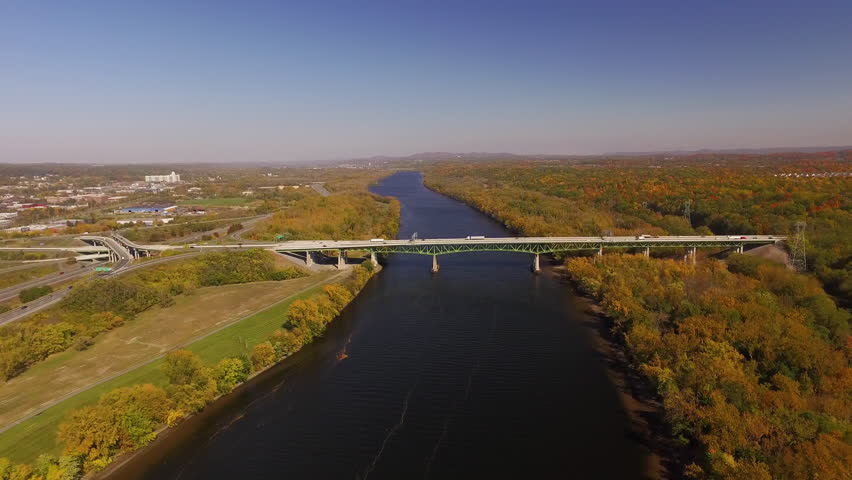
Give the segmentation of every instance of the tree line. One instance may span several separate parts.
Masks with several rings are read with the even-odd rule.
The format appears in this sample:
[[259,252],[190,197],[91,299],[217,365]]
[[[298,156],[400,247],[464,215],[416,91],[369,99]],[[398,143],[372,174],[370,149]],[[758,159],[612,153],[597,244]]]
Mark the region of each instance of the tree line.
[[816,280],[797,274],[779,264],[749,256],[733,254],[726,263],[712,260],[694,266],[685,262],[632,255],[611,254],[596,258],[578,257],[566,260],[566,271],[583,292],[594,298],[603,308],[636,369],[656,386],[675,440],[701,454],[685,470],[691,478],[747,479],[840,479],[852,477],[852,402],[852,371],[850,367],[849,312],[838,308]]

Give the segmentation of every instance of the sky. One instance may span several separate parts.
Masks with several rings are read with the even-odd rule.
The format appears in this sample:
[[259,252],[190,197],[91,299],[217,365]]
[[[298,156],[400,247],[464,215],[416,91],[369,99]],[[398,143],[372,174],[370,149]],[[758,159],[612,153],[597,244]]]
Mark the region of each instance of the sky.
[[436,151],[547,154],[594,154],[602,152],[852,145],[852,2],[786,1],[497,1],[222,1],[214,0],[78,1],[0,0],[0,162],[297,162]]

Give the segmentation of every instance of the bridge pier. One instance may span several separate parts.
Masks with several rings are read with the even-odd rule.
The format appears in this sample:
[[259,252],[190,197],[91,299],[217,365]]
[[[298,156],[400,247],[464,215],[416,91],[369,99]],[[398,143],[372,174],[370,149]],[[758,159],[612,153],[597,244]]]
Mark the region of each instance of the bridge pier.
[[598,256],[602,256],[603,254],[603,246],[601,245],[598,250],[596,255]]
[[695,265],[697,262],[697,248],[695,247],[691,247],[688,254],[690,258],[692,264]]
[[439,265],[437,261],[437,255],[433,255],[432,258],[432,262],[431,273],[436,274],[434,273],[438,273],[439,269]]
[[643,252],[644,254],[644,256],[649,257],[650,255],[650,247],[645,247]]
[[371,250],[370,255],[370,261],[373,266],[376,267],[378,266],[377,256],[375,252]]
[[743,244],[739,244],[737,247],[736,252],[742,254],[744,251]]
[[306,251],[305,254],[305,262],[307,267],[310,267],[314,265],[314,260],[313,262],[312,254],[310,251]]
[[338,256],[337,267],[338,269],[342,269],[345,268],[346,264],[345,259],[345,254],[343,250],[339,250]]
[[537,273],[541,272],[540,265],[540,258],[539,254],[534,254],[533,257],[533,261],[531,267],[532,272]]

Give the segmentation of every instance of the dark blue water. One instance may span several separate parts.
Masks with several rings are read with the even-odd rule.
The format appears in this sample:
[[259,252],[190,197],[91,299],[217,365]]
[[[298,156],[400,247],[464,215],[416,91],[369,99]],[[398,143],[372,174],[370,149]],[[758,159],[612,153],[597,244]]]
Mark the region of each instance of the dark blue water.
[[[117,471],[115,478],[255,479],[266,478],[303,479],[524,478],[641,479],[645,462],[640,446],[630,439],[628,420],[574,303],[569,288],[547,273],[532,275],[528,254],[470,253],[439,257],[440,274],[430,275],[431,256],[400,255],[385,259],[386,268],[374,278],[321,339],[173,431]],[[416,231],[421,238],[508,235],[500,225],[464,205],[423,188],[420,174],[403,171],[383,181],[374,192],[398,198],[402,204],[401,239]]]

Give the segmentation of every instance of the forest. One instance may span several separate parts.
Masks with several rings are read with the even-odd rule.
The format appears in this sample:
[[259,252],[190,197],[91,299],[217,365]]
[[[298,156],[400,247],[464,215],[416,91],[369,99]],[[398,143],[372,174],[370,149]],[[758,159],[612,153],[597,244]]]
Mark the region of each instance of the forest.
[[58,458],[48,454],[41,455],[33,464],[14,464],[7,459],[0,457],[0,480],[76,480],[106,467],[119,455],[141,448],[155,439],[160,428],[174,426],[188,416],[199,411],[220,396],[229,393],[253,375],[297,351],[304,345],[323,333],[326,327],[358,293],[374,273],[371,263],[353,267],[351,274],[343,284],[327,284],[321,292],[302,300],[293,301],[281,322],[282,326],[265,341],[253,346],[249,355],[224,358],[214,365],[207,365],[194,353],[188,350],[177,350],[167,353],[161,368],[167,380],[164,385],[141,384],[116,389],[103,394],[97,403],[70,411],[57,432],[57,442],[63,446],[63,452]]
[[701,457],[686,467],[686,473],[693,478],[752,479],[840,479],[852,477],[852,396],[852,373],[850,369],[849,312],[837,308],[816,280],[797,274],[780,264],[744,255],[733,254],[726,262],[711,260],[694,266],[686,262],[632,255],[610,254],[598,258],[578,257],[567,259],[566,270],[582,291],[597,300],[613,323],[613,331],[621,339],[635,368],[655,384],[674,436],[685,447],[700,447]]
[[297,202],[291,207],[274,213],[272,217],[260,223],[249,233],[244,236],[256,240],[282,240],[327,239],[332,240],[378,238],[394,238],[399,227],[399,202],[394,199],[363,192],[338,194],[325,197],[317,195],[307,196]]
[[577,167],[545,164],[533,162],[516,165],[501,163],[475,164],[440,163],[425,170],[427,187],[463,201],[501,221],[511,230],[528,236],[569,235],[597,236],[610,232],[616,235],[656,234],[684,235],[737,234],[792,234],[797,221],[806,221],[807,255],[808,270],[821,280],[827,290],[848,304],[852,290],[852,241],[852,197],[848,193],[852,184],[852,164],[830,160],[820,160],[767,166],[763,163],[727,166],[689,162],[682,165],[637,165],[633,163]]
[[212,252],[189,259],[145,269],[120,277],[93,279],[77,287],[55,307],[35,314],[25,320],[0,327],[0,378],[8,380],[51,355],[72,348],[85,349],[91,346],[98,335],[121,325],[154,305],[169,306],[174,296],[191,292],[194,288],[271,280],[282,280],[304,276],[303,272],[293,267],[283,269],[276,266],[272,253],[261,250],[242,250],[233,252]]

